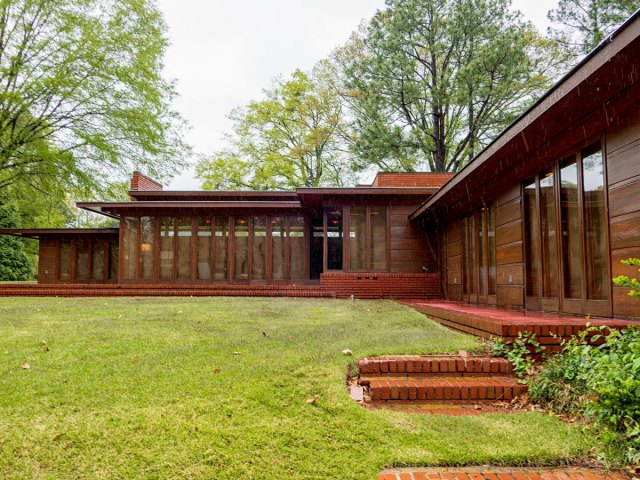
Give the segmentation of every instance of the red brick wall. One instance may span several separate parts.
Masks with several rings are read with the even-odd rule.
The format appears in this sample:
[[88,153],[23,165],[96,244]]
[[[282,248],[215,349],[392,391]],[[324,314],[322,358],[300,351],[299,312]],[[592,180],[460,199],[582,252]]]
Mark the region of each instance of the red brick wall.
[[439,188],[451,178],[453,177],[454,173],[428,172],[407,173],[383,172],[379,172],[375,178],[372,186],[377,187],[430,187]]
[[133,174],[131,181],[130,190],[153,191],[159,191],[163,189],[162,185],[156,181],[144,175],[139,172],[135,171]]
[[399,299],[433,299],[440,298],[440,284],[439,275],[435,274],[371,273],[322,273],[319,281],[322,288],[335,294],[337,298],[349,298],[353,297],[357,299],[378,299],[382,298]]

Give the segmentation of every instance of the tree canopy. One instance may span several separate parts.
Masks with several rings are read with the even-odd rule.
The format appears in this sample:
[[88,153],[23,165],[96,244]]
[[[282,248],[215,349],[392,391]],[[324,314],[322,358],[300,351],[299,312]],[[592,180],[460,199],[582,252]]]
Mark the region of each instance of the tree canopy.
[[557,8],[550,11],[548,17],[555,25],[549,29],[550,35],[558,41],[571,54],[575,57],[580,57],[589,52],[594,48],[610,33],[640,7],[638,0],[559,0]]
[[376,13],[361,37],[352,39],[351,54],[342,56],[347,99],[351,106],[353,135],[352,151],[355,156],[356,170],[374,166],[383,171],[457,171],[531,103],[548,88],[562,61],[561,53],[517,13],[511,10],[510,0],[386,0],[387,8]]
[[164,20],[152,0],[0,0],[0,189],[27,177],[49,176],[55,174],[75,188],[95,189],[105,187],[109,182],[128,174],[132,168],[139,168],[159,177],[170,175],[182,167],[188,150],[181,137],[183,122],[170,105],[175,94],[173,85],[161,77],[162,57],[167,45]]
[[234,123],[233,133],[228,136],[229,147],[201,160],[196,169],[197,177],[203,181],[203,188],[208,189],[234,188],[239,189],[284,189],[302,186],[313,187],[331,185],[341,186],[349,182],[350,174],[349,166],[345,159],[345,148],[342,139],[344,125],[343,108],[337,93],[325,83],[325,70],[317,68],[310,74],[298,70],[287,80],[277,79],[270,89],[265,90],[263,99],[251,102],[248,106],[234,110],[230,116]]
[[[33,277],[33,269],[32,264],[24,250],[24,240],[10,236],[0,235],[0,281],[22,281],[27,280]],[[19,220],[15,204],[11,200],[6,191],[0,190],[0,228],[14,228],[18,226]]]

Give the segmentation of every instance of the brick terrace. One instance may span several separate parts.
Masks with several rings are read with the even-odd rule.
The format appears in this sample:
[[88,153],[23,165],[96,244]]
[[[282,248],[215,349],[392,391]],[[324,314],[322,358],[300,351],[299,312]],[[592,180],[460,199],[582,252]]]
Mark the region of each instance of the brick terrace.
[[551,468],[547,469],[533,468],[495,468],[486,467],[482,468],[446,469],[441,468],[413,469],[394,469],[386,470],[380,473],[378,480],[628,480],[627,476],[618,472],[605,472],[601,470],[578,468]]

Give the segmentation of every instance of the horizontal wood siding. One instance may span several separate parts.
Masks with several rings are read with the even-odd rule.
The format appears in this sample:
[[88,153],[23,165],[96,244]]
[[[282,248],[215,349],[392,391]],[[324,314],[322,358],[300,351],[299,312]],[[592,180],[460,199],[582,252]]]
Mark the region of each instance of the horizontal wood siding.
[[[611,247],[612,271],[613,278],[622,274],[638,279],[638,269],[622,265],[620,261],[631,257],[640,258],[640,112],[637,112],[609,128],[606,137],[607,162]],[[615,316],[624,316],[640,318],[640,301],[627,295],[629,289],[613,286],[613,312]]]
[[446,272],[446,298],[455,301],[462,301],[463,258],[462,254],[463,250],[461,230],[461,221],[457,219],[447,224],[445,232]]
[[437,272],[438,270],[435,236],[435,230],[408,222],[408,215],[417,207],[414,205],[398,205],[390,207],[390,273],[423,273],[422,266],[427,267],[432,272]]
[[495,199],[496,209],[495,219],[496,223],[496,290],[498,306],[519,307],[524,306],[524,271],[522,201],[520,185],[518,184],[505,191]]
[[39,250],[38,271],[37,278],[39,283],[46,284],[56,283],[57,279],[57,272],[58,242],[56,239],[44,237],[39,240]]

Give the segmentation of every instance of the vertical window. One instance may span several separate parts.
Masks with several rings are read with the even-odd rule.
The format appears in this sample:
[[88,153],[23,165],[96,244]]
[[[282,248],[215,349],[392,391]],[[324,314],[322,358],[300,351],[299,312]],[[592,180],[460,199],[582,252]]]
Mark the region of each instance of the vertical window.
[[67,239],[63,239],[60,241],[59,260],[59,273],[58,275],[60,280],[67,281],[71,280],[71,241]]
[[343,270],[343,213],[341,209],[329,209],[326,214],[327,222],[327,270]]
[[228,237],[229,221],[228,217],[214,217],[214,280],[228,280],[227,270],[228,272]]
[[351,207],[349,210],[349,265],[351,271],[362,271],[366,270],[366,249],[367,245],[366,236],[366,207]]
[[576,161],[573,157],[562,162],[562,167],[560,173],[560,179],[562,227],[563,269],[564,294],[566,298],[582,298],[581,288],[582,280],[581,269],[582,255],[580,232],[580,214],[578,190],[578,170]]
[[191,271],[192,221],[191,217],[183,217],[178,220],[177,237],[177,280],[192,280]]
[[109,265],[108,270],[109,274],[108,279],[111,280],[117,280],[118,278],[119,247],[118,240],[114,239],[109,241]]
[[266,217],[253,217],[252,224],[253,231],[252,234],[252,261],[251,278],[255,280],[262,280],[266,279]]
[[289,221],[290,253],[290,278],[293,280],[300,280],[304,279],[304,260],[305,256],[304,227],[304,217],[290,217]]
[[211,280],[211,263],[212,241],[212,229],[211,218],[205,217],[198,218],[197,231],[197,263],[196,274],[198,280]]
[[148,217],[140,217],[140,243],[139,247],[140,277],[142,279],[148,280],[153,278],[154,254],[155,219]]
[[248,218],[244,217],[235,217],[234,226],[234,276],[236,280],[245,280],[249,278],[249,267],[248,263],[249,243],[249,231]]
[[601,148],[597,146],[586,150],[582,153],[584,213],[585,249],[587,288],[587,299],[592,300],[606,300],[609,296],[608,267],[608,253],[606,237],[606,220],[604,184],[604,169]]
[[496,295],[496,253],[495,230],[495,209],[493,203],[489,203],[487,210],[487,232],[488,254],[488,295]]
[[271,221],[272,260],[272,276],[273,280],[283,280],[287,279],[286,268],[286,222],[284,217],[273,217]]
[[95,281],[104,281],[105,275],[105,268],[104,261],[105,257],[106,241],[102,239],[97,239],[92,242],[92,266],[91,279]]
[[477,293],[476,286],[476,249],[474,221],[474,215],[470,215],[464,218],[463,229],[464,227],[464,251],[465,255],[464,262],[464,294],[473,294]]
[[123,274],[123,278],[127,280],[134,280],[136,277],[136,253],[138,245],[138,218],[132,217],[125,217],[122,222],[121,225],[123,229],[123,265],[124,269]]
[[526,290],[527,296],[535,297],[539,295],[539,244],[538,221],[538,214],[536,196],[536,184],[535,180],[531,180],[525,183],[524,192],[525,233],[525,251],[526,273]]
[[75,280],[84,281],[89,280],[89,257],[90,253],[89,240],[81,236],[78,238],[76,246],[76,269]]
[[370,211],[371,231],[371,237],[370,241],[371,249],[371,270],[375,272],[383,272],[388,270],[387,251],[387,215],[385,207],[371,207]]
[[557,258],[556,209],[554,183],[554,177],[552,171],[542,172],[539,184],[540,188],[541,243],[542,249],[542,271],[543,289],[542,296],[546,298],[553,298],[558,296],[557,290],[558,286],[557,277],[558,272],[557,265]]
[[478,233],[477,241],[478,247],[479,277],[479,294],[484,296],[488,294],[487,258],[487,251],[488,247],[487,240],[487,221],[485,208],[483,208],[478,212],[476,224],[476,229]]
[[174,246],[175,230],[175,222],[173,217],[164,217],[160,219],[160,247],[159,270],[160,278],[164,280],[173,280],[174,270],[174,262],[175,250]]

